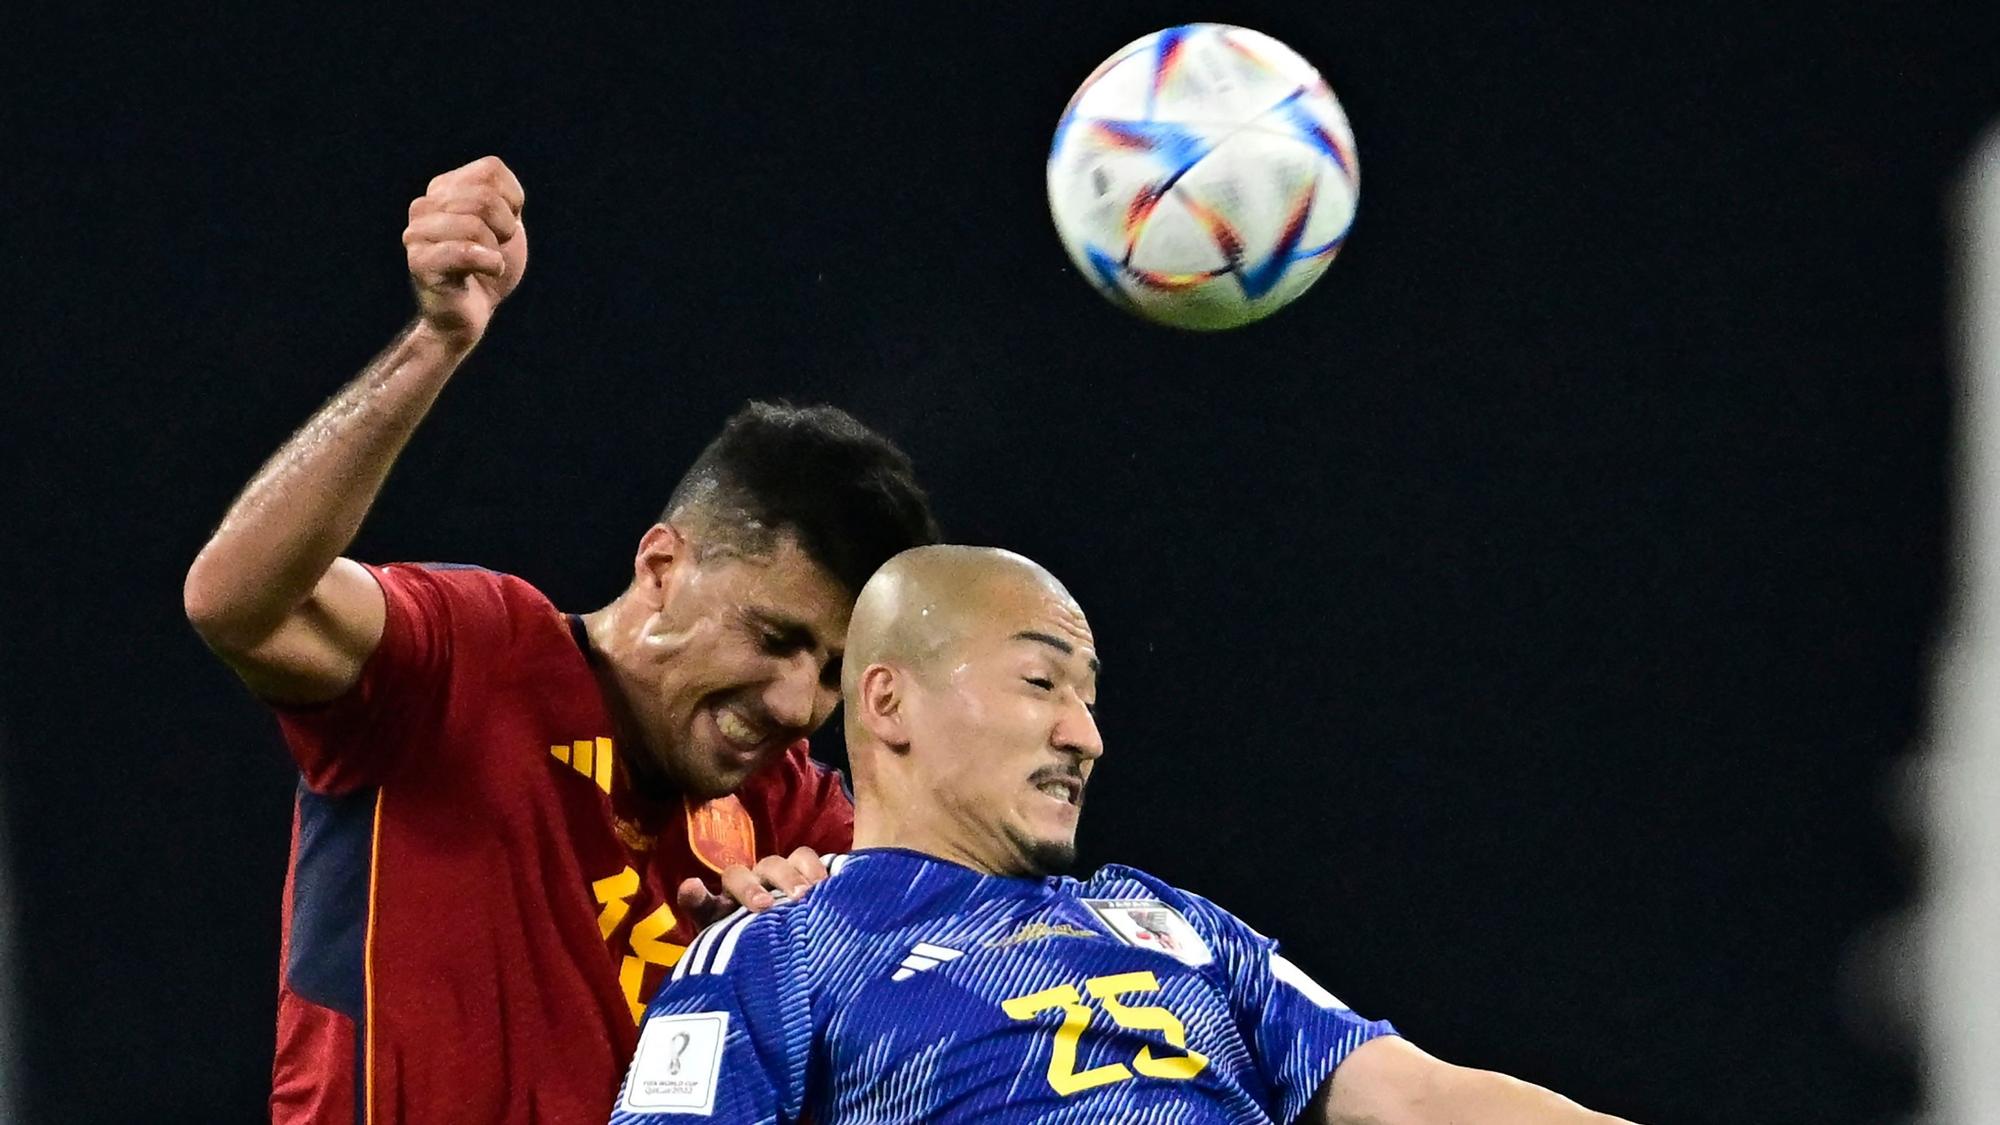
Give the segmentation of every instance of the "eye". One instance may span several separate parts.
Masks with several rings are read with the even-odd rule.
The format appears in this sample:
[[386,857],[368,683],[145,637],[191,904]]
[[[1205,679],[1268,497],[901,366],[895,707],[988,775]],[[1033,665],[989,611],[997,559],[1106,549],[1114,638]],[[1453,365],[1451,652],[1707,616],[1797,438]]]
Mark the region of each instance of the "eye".
[[1052,680],[1042,677],[1024,677],[1026,681],[1037,688],[1044,691],[1052,691],[1055,685]]

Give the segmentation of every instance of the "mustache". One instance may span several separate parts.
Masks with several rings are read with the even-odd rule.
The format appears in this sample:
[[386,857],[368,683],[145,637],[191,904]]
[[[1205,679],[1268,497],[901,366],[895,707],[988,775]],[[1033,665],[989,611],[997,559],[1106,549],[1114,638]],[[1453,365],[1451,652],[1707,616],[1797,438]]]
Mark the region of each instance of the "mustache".
[[1081,783],[1086,781],[1079,762],[1071,762],[1046,765],[1033,773],[1029,780],[1036,784],[1049,780],[1073,780]]
[[1073,782],[1076,786],[1075,804],[1080,808],[1087,794],[1088,780],[1085,776],[1080,762],[1072,761],[1067,763],[1053,764],[1042,767],[1030,775],[1029,782],[1030,786],[1038,786],[1049,781]]

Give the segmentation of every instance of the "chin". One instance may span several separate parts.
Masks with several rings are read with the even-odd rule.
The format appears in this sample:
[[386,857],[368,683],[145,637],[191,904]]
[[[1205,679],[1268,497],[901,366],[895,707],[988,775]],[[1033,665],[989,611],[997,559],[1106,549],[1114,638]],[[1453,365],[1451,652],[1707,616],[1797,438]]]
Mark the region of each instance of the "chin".
[[1024,850],[1026,859],[1032,874],[1040,876],[1067,874],[1076,866],[1077,852],[1073,841],[1038,840],[1030,842]]
[[712,772],[706,772],[686,779],[681,787],[685,795],[698,801],[706,801],[730,795],[736,792],[747,779],[747,774],[742,776],[726,776]]
[[[654,795],[664,796],[671,795],[684,796],[701,802],[734,793],[744,779],[725,777],[711,765],[680,760],[657,762],[660,769],[660,780],[665,783],[666,793]],[[648,786],[649,790],[658,787]]]
[[758,770],[770,761],[770,757],[762,755],[747,762],[729,746],[701,739],[692,739],[686,746],[687,753],[675,771],[676,781],[684,794],[696,800],[709,800],[733,794]]

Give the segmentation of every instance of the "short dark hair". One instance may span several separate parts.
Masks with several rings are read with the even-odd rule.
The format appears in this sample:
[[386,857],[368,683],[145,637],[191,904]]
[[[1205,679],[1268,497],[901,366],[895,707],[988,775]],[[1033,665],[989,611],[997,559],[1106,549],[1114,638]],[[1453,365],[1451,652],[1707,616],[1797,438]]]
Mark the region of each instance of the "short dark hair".
[[854,594],[881,564],[904,549],[938,542],[939,529],[909,457],[889,440],[835,406],[752,401],[730,418],[675,488],[660,519],[689,535],[700,554],[719,548],[754,554],[769,553],[784,533],[792,533],[802,550]]

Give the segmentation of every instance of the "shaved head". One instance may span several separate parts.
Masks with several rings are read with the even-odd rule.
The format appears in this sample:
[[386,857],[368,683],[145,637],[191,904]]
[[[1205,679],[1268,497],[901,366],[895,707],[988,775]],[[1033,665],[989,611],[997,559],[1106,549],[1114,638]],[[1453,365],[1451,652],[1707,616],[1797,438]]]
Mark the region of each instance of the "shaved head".
[[1024,556],[999,548],[936,544],[907,550],[887,561],[865,585],[853,610],[843,671],[843,693],[851,695],[862,671],[872,663],[891,663],[922,675],[934,674],[939,660],[965,638],[974,623],[986,619],[994,602],[1034,590],[1074,607],[1070,592],[1046,569]]
[[857,796],[855,845],[911,847],[993,874],[1027,875],[1061,869],[1074,859],[1074,833],[1089,772],[1102,751],[1093,713],[1099,665],[1089,624],[1069,591],[1046,569],[1019,554],[994,548],[941,545],[912,548],[892,558],[863,586],[850,621],[842,681],[847,739]]

